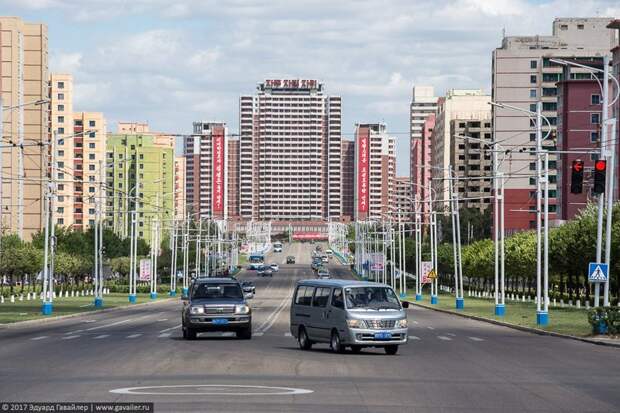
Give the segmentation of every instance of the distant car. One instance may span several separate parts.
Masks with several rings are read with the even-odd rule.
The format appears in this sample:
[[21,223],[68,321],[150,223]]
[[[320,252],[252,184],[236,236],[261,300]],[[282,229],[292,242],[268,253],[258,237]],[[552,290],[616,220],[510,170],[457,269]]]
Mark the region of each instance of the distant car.
[[274,272],[278,272],[279,270],[279,265],[276,263],[272,263],[270,266],[271,270]]
[[273,272],[271,268],[272,267],[265,266],[261,266],[257,271],[257,275],[260,277],[267,277],[267,276],[271,277],[273,276]]
[[323,263],[328,263],[329,261],[329,260],[328,256],[325,255],[321,257],[322,264]]
[[327,249],[325,252],[326,255],[331,258],[332,254],[333,256],[333,251],[331,249]]
[[317,245],[316,247],[316,251],[321,252],[322,250],[322,249],[321,245]]
[[282,252],[283,248],[282,243],[277,242],[273,244],[273,249],[274,253],[277,253]]
[[253,282],[251,281],[243,281],[240,283],[244,293],[250,293],[255,294],[256,290],[256,288]]
[[286,260],[286,263],[289,264],[295,264],[295,257],[293,256],[288,256]]
[[325,269],[320,269],[317,273],[317,277],[321,279],[327,279],[331,278],[329,271],[328,271]]

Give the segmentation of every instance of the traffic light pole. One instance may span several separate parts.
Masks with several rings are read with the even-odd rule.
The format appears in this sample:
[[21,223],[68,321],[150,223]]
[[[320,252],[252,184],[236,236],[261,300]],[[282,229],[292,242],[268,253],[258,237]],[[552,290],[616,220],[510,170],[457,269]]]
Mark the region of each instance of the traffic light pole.
[[[609,56],[606,54],[604,58],[603,95],[601,143],[601,159],[606,159],[602,157],[608,153],[606,191],[607,201],[605,255],[605,263],[610,264],[612,219],[613,199],[614,167],[615,155],[615,118],[613,123],[614,127],[614,131],[608,144],[607,137],[609,101]],[[604,306],[609,306],[609,278],[604,282],[603,303]],[[603,193],[599,197],[599,215],[602,215],[604,199]],[[597,243],[597,250],[600,256],[600,251],[601,247]],[[598,293],[599,287],[599,283],[595,283],[595,287]],[[595,305],[598,306],[598,299]],[[596,260],[600,263],[600,258]],[[609,146],[611,151],[607,150]]]

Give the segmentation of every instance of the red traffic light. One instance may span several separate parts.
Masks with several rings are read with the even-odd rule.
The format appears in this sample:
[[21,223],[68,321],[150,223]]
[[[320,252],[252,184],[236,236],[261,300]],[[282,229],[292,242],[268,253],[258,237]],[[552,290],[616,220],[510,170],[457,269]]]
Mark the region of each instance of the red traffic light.
[[574,160],[572,166],[573,171],[578,172],[584,171],[583,170],[584,166],[584,162],[581,160]]
[[605,171],[606,169],[606,160],[597,160],[595,163],[595,170],[598,171]]

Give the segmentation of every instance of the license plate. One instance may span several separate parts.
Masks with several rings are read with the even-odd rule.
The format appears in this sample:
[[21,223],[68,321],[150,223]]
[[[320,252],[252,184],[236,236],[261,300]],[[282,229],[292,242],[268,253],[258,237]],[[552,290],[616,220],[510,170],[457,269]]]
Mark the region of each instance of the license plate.
[[380,333],[375,333],[374,337],[378,340],[388,340],[392,339],[392,334],[389,332],[378,332]]
[[220,319],[213,319],[213,324],[216,325],[227,325],[228,323],[228,319],[222,318],[218,318]]

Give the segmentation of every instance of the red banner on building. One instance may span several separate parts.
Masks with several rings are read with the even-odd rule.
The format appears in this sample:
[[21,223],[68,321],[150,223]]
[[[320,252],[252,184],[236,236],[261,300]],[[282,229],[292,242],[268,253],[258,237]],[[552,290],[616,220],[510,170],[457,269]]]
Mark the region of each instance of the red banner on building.
[[359,212],[365,213],[368,212],[369,202],[369,165],[370,149],[369,128],[360,128],[358,131],[357,141],[358,147],[358,159],[357,192],[358,203],[357,207]]
[[213,214],[223,214],[224,208],[225,162],[225,146],[224,128],[217,128],[213,131],[212,146],[213,165],[212,178],[213,185],[212,194],[212,206]]

